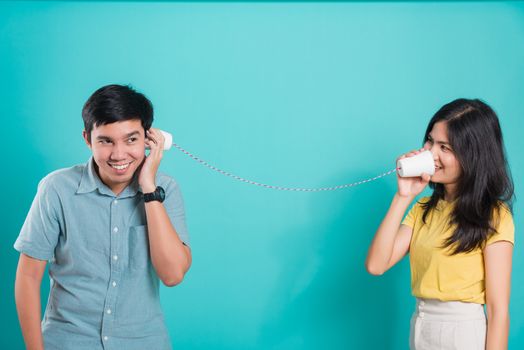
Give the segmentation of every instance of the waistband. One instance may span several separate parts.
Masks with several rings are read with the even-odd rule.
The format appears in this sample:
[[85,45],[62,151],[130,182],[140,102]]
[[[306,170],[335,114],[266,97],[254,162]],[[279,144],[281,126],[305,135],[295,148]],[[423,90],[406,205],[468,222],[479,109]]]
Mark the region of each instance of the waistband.
[[434,299],[430,299],[416,298],[416,306],[414,316],[430,320],[447,321],[451,322],[456,321],[485,320],[486,318],[484,310],[484,306],[480,304],[457,301],[442,301]]

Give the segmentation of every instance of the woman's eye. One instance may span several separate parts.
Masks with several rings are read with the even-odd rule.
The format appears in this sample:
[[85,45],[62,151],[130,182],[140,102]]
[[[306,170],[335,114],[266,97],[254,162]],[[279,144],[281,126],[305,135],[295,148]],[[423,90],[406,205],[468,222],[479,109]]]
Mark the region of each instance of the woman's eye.
[[445,152],[449,151],[450,149],[445,146],[441,146],[441,149]]

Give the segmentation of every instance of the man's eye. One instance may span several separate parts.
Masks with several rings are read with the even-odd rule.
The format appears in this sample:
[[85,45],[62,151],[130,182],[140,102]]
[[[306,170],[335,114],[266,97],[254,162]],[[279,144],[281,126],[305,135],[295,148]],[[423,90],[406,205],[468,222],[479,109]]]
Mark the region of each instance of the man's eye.
[[133,138],[129,138],[128,141],[128,143],[133,143],[138,139],[134,137]]
[[100,140],[99,143],[102,144],[108,144],[112,142],[108,140],[107,140]]

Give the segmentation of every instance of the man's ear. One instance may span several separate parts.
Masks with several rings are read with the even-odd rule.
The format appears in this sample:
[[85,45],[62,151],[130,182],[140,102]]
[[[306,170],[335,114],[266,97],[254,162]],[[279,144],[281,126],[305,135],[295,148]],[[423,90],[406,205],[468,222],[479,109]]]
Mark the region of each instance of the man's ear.
[[89,148],[91,148],[91,144],[89,140],[88,133],[87,134],[86,130],[83,130],[82,135],[86,144]]

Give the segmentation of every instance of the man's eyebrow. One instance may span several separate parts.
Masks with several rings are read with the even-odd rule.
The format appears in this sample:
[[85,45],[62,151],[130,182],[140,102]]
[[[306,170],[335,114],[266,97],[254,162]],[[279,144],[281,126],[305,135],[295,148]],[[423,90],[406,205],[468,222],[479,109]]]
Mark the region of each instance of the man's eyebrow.
[[132,136],[138,135],[140,134],[139,131],[134,131],[132,132],[127,134],[124,138],[128,138]]
[[[134,131],[130,133],[129,133],[124,136],[124,139],[126,139],[136,135],[138,135],[140,134],[139,131]],[[95,139],[100,140],[112,140],[112,138],[107,136],[101,135],[100,135]]]
[[99,135],[95,138],[98,140],[111,140],[111,138],[107,136],[101,135]]

